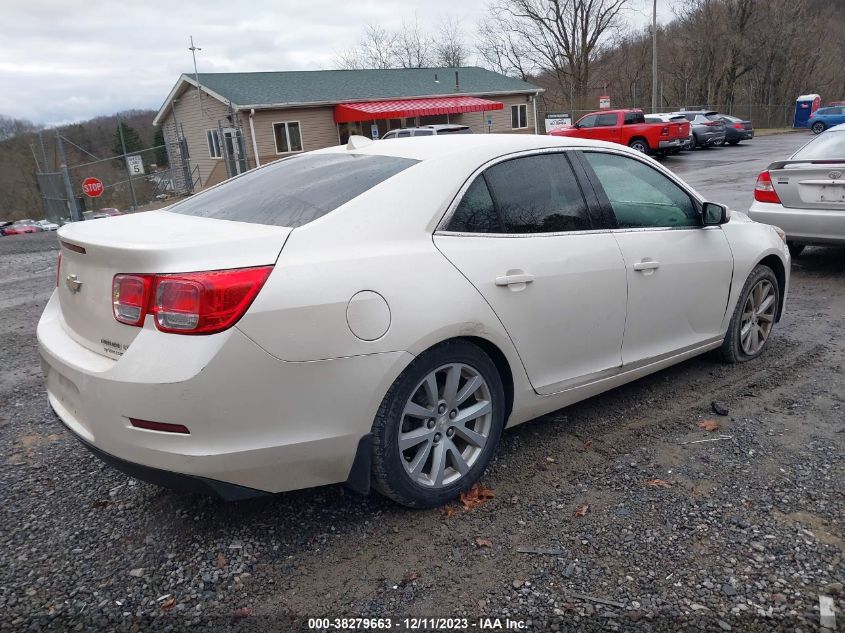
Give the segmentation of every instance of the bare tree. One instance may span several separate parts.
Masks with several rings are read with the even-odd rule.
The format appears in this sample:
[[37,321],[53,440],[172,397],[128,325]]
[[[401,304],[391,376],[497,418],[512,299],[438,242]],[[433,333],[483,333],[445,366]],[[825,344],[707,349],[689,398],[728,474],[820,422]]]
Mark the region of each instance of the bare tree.
[[396,66],[404,68],[423,68],[431,65],[431,55],[432,43],[430,39],[422,30],[415,15],[412,23],[403,21],[402,28],[393,38],[393,61]]
[[465,43],[465,37],[460,19],[443,19],[434,40],[434,56],[436,65],[444,67],[460,67],[466,65],[470,52]]
[[570,86],[580,102],[589,87],[590,67],[602,45],[619,25],[621,12],[628,6],[630,0],[492,0],[487,10],[491,16],[482,32],[493,36],[493,42],[481,43],[480,52],[486,60],[501,59],[515,66],[513,57],[519,56],[518,65],[523,75],[527,72],[544,72],[556,77],[560,87]]
[[362,39],[357,47],[345,50],[336,56],[335,64],[338,68],[347,70],[368,68],[383,69],[397,67],[395,56],[398,35],[378,25],[367,25]]
[[536,68],[530,61],[526,43],[514,33],[502,30],[497,21],[491,18],[486,18],[479,22],[478,27],[476,47],[478,53],[484,64],[495,71],[503,74],[517,76],[526,81]]
[[32,132],[37,130],[37,126],[28,120],[17,119],[0,114],[0,142],[28,133]]

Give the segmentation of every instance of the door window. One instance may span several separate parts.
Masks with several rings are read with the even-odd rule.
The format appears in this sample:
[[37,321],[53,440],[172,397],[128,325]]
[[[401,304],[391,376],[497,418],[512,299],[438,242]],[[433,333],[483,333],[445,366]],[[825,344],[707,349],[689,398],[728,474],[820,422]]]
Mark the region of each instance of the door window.
[[583,128],[591,128],[596,126],[596,122],[598,118],[598,115],[587,115],[580,119],[577,123],[578,127]]
[[597,152],[585,152],[584,156],[594,172],[607,198],[621,228],[682,227],[701,226],[696,205],[688,194],[671,180],[653,168],[638,160],[617,154]]
[[475,180],[465,194],[448,226],[449,231],[517,234],[577,231],[590,229],[591,225],[582,193],[566,156],[562,153],[549,153],[512,159],[493,165]]

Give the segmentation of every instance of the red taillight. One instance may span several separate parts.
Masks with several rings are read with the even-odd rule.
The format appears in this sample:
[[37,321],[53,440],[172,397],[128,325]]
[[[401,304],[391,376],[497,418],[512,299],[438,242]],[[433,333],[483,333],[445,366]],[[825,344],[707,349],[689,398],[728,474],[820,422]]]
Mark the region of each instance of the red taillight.
[[148,430],[185,434],[190,434],[189,430],[186,426],[178,424],[166,423],[142,420],[130,418],[130,423],[132,427]]
[[733,128],[738,130],[742,130],[744,129],[744,125],[741,123],[734,123],[733,126]]
[[754,191],[754,197],[756,201],[771,203],[781,203],[780,199],[774,188],[769,171],[764,171],[759,174]]
[[57,263],[56,282],[56,287],[58,288],[60,283],[61,269],[62,256],[59,252]]
[[131,275],[120,274],[113,277],[113,314],[117,321],[128,325],[139,326],[143,325],[149,299],[149,291],[153,278],[149,275]]
[[664,126],[661,131],[661,136],[668,136],[669,132],[669,128],[668,126]]
[[717,122],[713,121],[710,121],[703,124],[706,126],[711,127],[718,127],[720,124]]
[[142,326],[147,313],[153,315],[156,328],[164,332],[187,334],[208,334],[222,331],[230,327],[241,318],[260,290],[272,270],[272,266],[263,267],[178,274],[150,275],[116,275],[113,282],[114,316],[119,322],[135,326]]

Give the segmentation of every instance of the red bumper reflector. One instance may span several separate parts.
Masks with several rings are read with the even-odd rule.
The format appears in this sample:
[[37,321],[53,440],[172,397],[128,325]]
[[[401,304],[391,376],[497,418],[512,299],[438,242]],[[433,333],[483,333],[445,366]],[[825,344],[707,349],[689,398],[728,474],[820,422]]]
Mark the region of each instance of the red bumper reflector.
[[150,430],[173,433],[190,434],[189,429],[184,425],[141,420],[130,418],[130,423],[133,427]]
[[86,250],[84,247],[74,244],[68,242],[64,240],[59,240],[62,246],[71,251],[76,252],[82,254],[86,254]]

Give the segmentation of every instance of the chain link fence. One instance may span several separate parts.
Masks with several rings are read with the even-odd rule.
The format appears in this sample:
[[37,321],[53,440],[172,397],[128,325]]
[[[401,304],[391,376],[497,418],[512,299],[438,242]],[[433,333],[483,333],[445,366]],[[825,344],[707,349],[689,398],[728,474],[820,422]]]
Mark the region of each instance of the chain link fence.
[[37,171],[35,177],[42,200],[45,217],[49,220],[60,224],[92,218],[99,214],[123,213],[155,209],[171,203],[173,198],[193,193],[199,180],[198,169],[191,170],[183,135],[171,129],[165,136],[165,144],[102,158],[62,137],[60,142],[67,142],[91,159],[71,165],[61,164],[57,171]]

